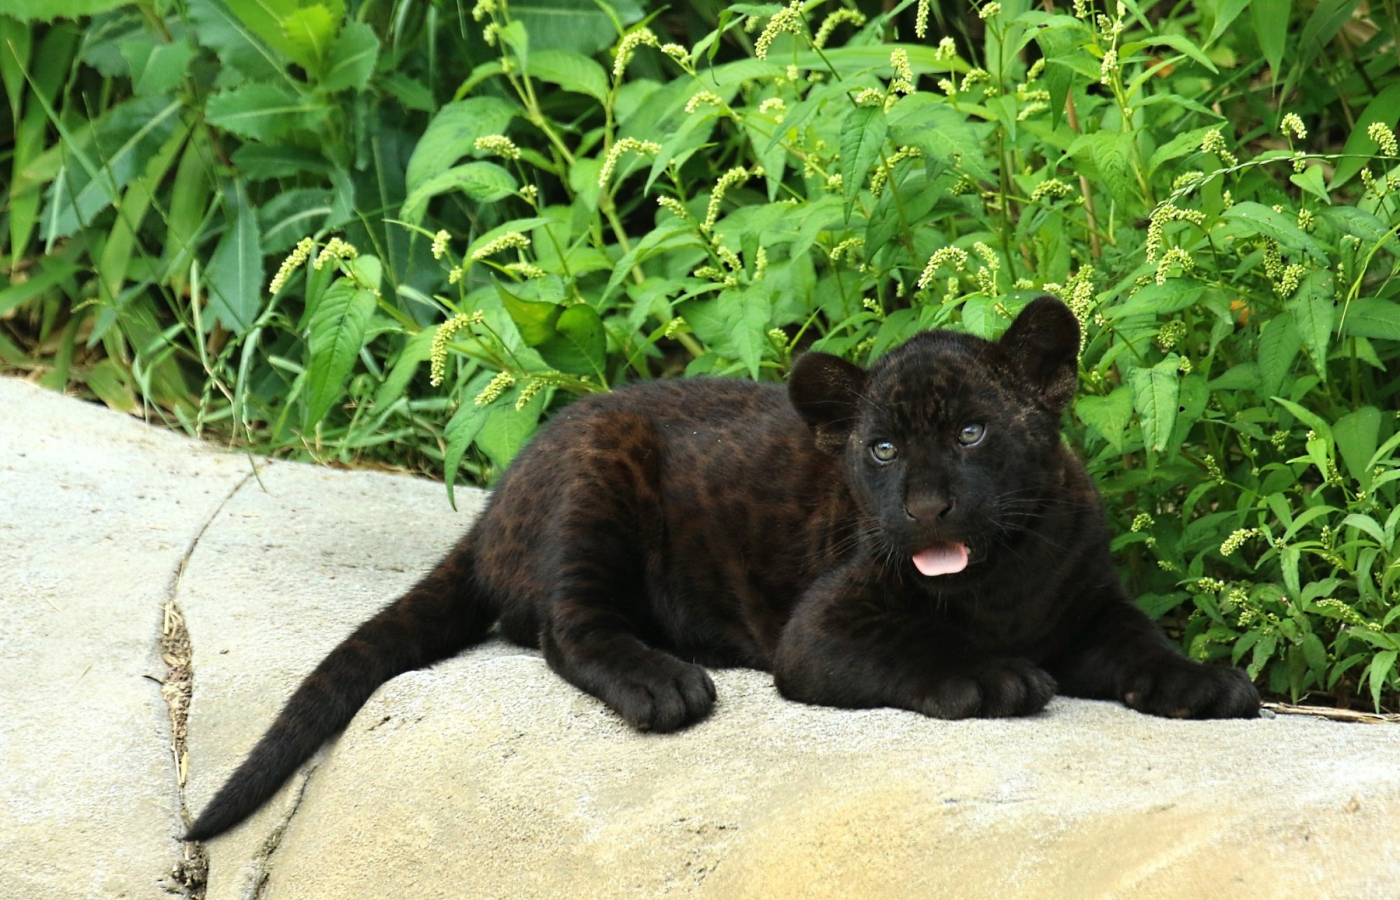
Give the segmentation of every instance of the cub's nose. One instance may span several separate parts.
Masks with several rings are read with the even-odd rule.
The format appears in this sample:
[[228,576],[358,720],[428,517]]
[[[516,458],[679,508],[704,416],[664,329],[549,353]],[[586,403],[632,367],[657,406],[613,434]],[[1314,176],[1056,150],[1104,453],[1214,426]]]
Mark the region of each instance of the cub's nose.
[[907,499],[905,505],[905,512],[909,519],[925,523],[930,523],[944,518],[954,509],[956,501],[954,497],[935,492],[920,494]]

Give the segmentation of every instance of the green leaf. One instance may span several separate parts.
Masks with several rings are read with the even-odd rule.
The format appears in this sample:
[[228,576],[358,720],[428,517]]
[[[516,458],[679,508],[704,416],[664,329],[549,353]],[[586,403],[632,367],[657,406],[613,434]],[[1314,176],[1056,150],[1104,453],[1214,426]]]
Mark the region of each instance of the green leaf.
[[323,5],[314,4],[298,8],[288,13],[282,20],[282,27],[287,40],[294,49],[292,59],[309,72],[316,73],[321,72],[331,46],[337,36],[339,18]]
[[1400,305],[1392,300],[1377,298],[1360,298],[1345,306],[1343,310],[1342,330],[1347,336],[1392,340],[1400,340]]
[[1376,143],[1367,134],[1369,126],[1378,122],[1392,129],[1400,118],[1400,83],[1391,83],[1372,99],[1356,122],[1339,158],[1329,186],[1330,190],[1335,190],[1357,175],[1364,166],[1377,155]]
[[473,152],[476,139],[486,135],[504,133],[516,109],[505,101],[494,97],[474,97],[444,105],[433,118],[411,154],[405,174],[406,190],[410,194],[426,181],[449,168],[456,161]]
[[1195,305],[1203,292],[1205,286],[1187,278],[1169,278],[1159,284],[1154,282],[1142,288],[1123,302],[1107,308],[1107,316],[1114,320],[1140,315],[1162,316],[1177,312]]
[[606,103],[609,86],[607,73],[597,62],[585,55],[565,49],[549,49],[532,52],[525,73],[531,77],[557,85],[565,90],[584,94]]
[[920,148],[928,159],[955,167],[980,180],[996,180],[987,162],[982,139],[991,129],[991,125],[975,125],[943,101],[927,93],[918,93],[900,101],[890,113],[889,122],[893,140],[898,144],[911,144]]
[[478,436],[490,415],[490,406],[477,407],[472,399],[489,383],[494,374],[488,372],[477,376],[466,387],[464,394],[468,399],[460,406],[449,421],[445,429],[446,446],[444,450],[444,478],[449,500],[455,510],[454,487],[458,470],[466,449]]
[[1218,73],[1218,69],[1204,53],[1192,42],[1182,35],[1174,34],[1159,34],[1147,38],[1139,43],[1148,46],[1166,46],[1183,54],[1213,73]]
[[1325,203],[1330,204],[1331,199],[1325,185],[1322,166],[1314,165],[1307,168],[1300,173],[1290,174],[1289,178],[1290,182],[1317,197]]
[[117,201],[128,184],[143,173],[148,162],[170,138],[179,124],[180,102],[164,97],[145,97],[126,101],[75,133],[72,145],[65,142],[64,150],[70,154],[69,159],[58,172],[48,192],[48,202],[43,214],[45,238],[50,241],[71,235],[90,224],[96,215]]
[[341,278],[329,287],[321,299],[309,324],[305,430],[309,431],[323,419],[337,399],[342,396],[345,383],[353,369],[364,342],[368,325],[375,309],[376,301],[373,291],[360,288],[349,278]]
[[888,131],[888,125],[882,108],[878,106],[858,107],[848,114],[842,125],[840,136],[840,162],[843,195],[846,213],[848,217],[856,198],[867,180],[867,175],[880,154]]
[[1292,0],[1254,0],[1251,4],[1251,15],[1257,40],[1276,82],[1280,80],[1279,66],[1284,53],[1291,13]]
[[1303,341],[1293,317],[1285,315],[1274,317],[1263,324],[1258,342],[1258,368],[1261,384],[1260,391],[1266,395],[1277,394],[1291,371],[1295,360],[1303,345]]
[[392,367],[376,392],[374,400],[375,407],[381,409],[397,401],[403,394],[422,362],[429,360],[436,328],[424,328],[408,339],[393,363]]
[[1310,271],[1302,280],[1294,296],[1286,304],[1309,355],[1320,378],[1326,380],[1326,360],[1330,347],[1334,308],[1333,296],[1334,288],[1334,278],[1330,270],[1323,269]]
[[380,46],[379,40],[373,29],[368,24],[352,20],[343,27],[331,48],[320,84],[324,90],[332,92],[344,90],[364,91],[377,63]]
[[123,43],[121,50],[130,67],[133,90],[138,97],[165,94],[173,91],[180,85],[190,62],[198,51],[194,45],[184,40],[173,43],[151,44],[136,42]]
[[1163,163],[1195,152],[1200,149],[1204,135],[1218,126],[1207,126],[1184,132],[1157,148],[1148,162],[1148,172],[1155,174]]
[[1131,162],[1132,134],[1114,131],[1099,131],[1087,137],[1092,159],[1109,194],[1119,206],[1131,209],[1141,204]]
[[290,80],[283,70],[287,61],[219,0],[188,0],[188,12],[192,26],[191,32],[201,45],[213,49],[224,64],[251,79],[281,79],[290,84]]
[[301,95],[289,87],[271,83],[249,83],[221,92],[209,98],[206,107],[206,118],[210,124],[242,137],[268,142],[273,142],[298,130],[313,131],[330,110],[323,101],[313,97]]
[[603,380],[606,364],[606,332],[599,314],[585,303],[565,307],[554,322],[555,334],[534,347],[547,364],[561,372],[580,375],[588,375]]
[[1043,80],[1050,95],[1050,108],[1053,126],[1057,126],[1065,111],[1065,103],[1076,72],[1066,62],[1077,50],[1084,38],[1080,27],[1073,26],[1046,27],[1035,31],[1035,37],[1046,63]]
[[1076,400],[1074,406],[1075,415],[1087,426],[1110,444],[1116,452],[1122,452],[1127,436],[1127,431],[1133,412],[1133,395],[1127,386],[1120,385],[1107,396],[1084,395]]
[[1296,217],[1282,213],[1260,203],[1247,201],[1236,204],[1220,215],[1223,220],[1249,223],[1257,233],[1275,239],[1282,247],[1305,252],[1318,264],[1324,266],[1330,265],[1327,254],[1315,240],[1297,227]]
[[552,395],[552,389],[546,389],[535,396],[520,410],[514,409],[520,388],[516,387],[510,394],[487,407],[487,418],[477,435],[476,442],[479,449],[486,453],[498,470],[504,470],[526,444],[537,429],[539,419],[548,397]]
[[58,19],[67,19],[78,20],[101,14],[125,5],[129,0],[8,0],[0,5],[0,15],[12,16],[22,22],[52,22]]
[[642,8],[631,0],[516,0],[511,0],[509,9],[512,19],[523,24],[530,37],[532,51],[562,49],[589,56],[613,44],[620,37],[614,19],[624,27],[638,21],[645,15]]
[[1370,461],[1378,446],[1382,414],[1375,406],[1364,406],[1343,416],[1333,424],[1332,431],[1336,446],[1349,474],[1366,488],[1371,480]]
[[535,347],[555,336],[557,322],[564,309],[560,304],[526,300],[509,291],[502,284],[496,283],[496,290],[507,313],[515,324],[522,338],[528,346]]
[[1204,42],[1207,46],[1213,43],[1224,34],[1229,25],[1251,4],[1251,0],[1217,0],[1213,3],[1205,4],[1208,8],[1213,7],[1214,21],[1209,35]]
[[1400,652],[1395,650],[1385,650],[1376,654],[1369,666],[1368,687],[1373,697],[1376,711],[1380,712],[1381,700],[1385,688],[1396,672],[1396,662]]
[[1346,205],[1338,205],[1322,210],[1320,218],[1345,234],[1357,237],[1363,241],[1365,253],[1385,245],[1393,254],[1396,246],[1396,236],[1385,222],[1373,214],[1354,206]]
[[483,203],[493,202],[509,195],[515,191],[517,184],[510,172],[495,163],[477,161],[456,166],[429,178],[413,189],[405,200],[400,213],[402,219],[416,225],[425,213],[429,200],[440,194],[460,190],[473,199]]
[[1133,368],[1129,370],[1129,383],[1133,393],[1133,404],[1138,413],[1145,445],[1153,451],[1160,452],[1167,449],[1178,411],[1179,373],[1179,358],[1173,353],[1150,369]]
[[209,292],[209,308],[225,327],[237,335],[244,335],[252,326],[262,304],[262,248],[256,212],[241,185],[227,195],[226,207],[230,207],[231,225],[220,240],[206,270],[206,281]]
[[319,175],[329,175],[333,167],[325,157],[311,150],[293,146],[277,144],[246,143],[239,146],[231,155],[232,162],[248,180],[256,181],[291,177],[302,172],[308,172]]
[[751,378],[758,379],[763,350],[766,344],[766,330],[769,324],[772,309],[768,290],[762,282],[757,282],[740,291],[729,290],[721,293],[718,299],[719,308],[738,358],[747,368]]

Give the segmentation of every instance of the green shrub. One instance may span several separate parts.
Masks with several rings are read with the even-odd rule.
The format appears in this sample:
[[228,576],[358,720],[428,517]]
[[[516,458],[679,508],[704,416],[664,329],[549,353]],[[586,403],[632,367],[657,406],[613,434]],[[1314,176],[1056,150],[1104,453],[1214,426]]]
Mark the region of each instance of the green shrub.
[[[191,0],[183,13],[121,7],[86,24],[28,31],[35,52],[5,64],[6,87],[32,79],[40,113],[10,91],[16,138],[10,219],[11,266],[30,266],[29,280],[0,295],[0,312],[18,306],[54,382],[78,379],[112,406],[151,403],[185,426],[259,449],[413,465],[488,484],[549,414],[573,397],[633,379],[686,373],[781,379],[796,349],[810,346],[866,362],[921,328],[948,326],[994,337],[1037,292],[1061,295],[1083,323],[1082,385],[1070,426],[1120,528],[1115,547],[1141,603],[1199,657],[1240,661],[1273,692],[1384,699],[1400,688],[1396,489],[1400,447],[1390,366],[1400,364],[1396,123],[1400,85],[1387,43],[1398,23],[1352,15],[1357,4],[1221,0],[1171,9],[990,3],[949,25],[959,39],[927,37],[929,8],[912,0],[883,13],[832,4],[732,5],[707,21],[647,18],[637,6],[480,1],[470,15],[412,20],[405,8],[292,6],[281,23],[261,22],[240,3]],[[105,76],[63,77],[60,49]],[[293,252],[266,292],[263,258]],[[26,367],[35,353],[8,340],[0,357]],[[26,256],[36,227],[47,255]]]

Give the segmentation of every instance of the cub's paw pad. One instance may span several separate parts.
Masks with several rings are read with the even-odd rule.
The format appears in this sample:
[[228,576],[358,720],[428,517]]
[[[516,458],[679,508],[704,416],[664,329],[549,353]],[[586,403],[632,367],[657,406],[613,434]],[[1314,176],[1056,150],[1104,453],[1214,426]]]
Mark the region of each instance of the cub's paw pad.
[[1155,668],[1141,671],[1128,678],[1123,691],[1123,702],[1134,710],[1162,717],[1202,719],[1223,718],[1254,718],[1259,715],[1260,698],[1257,690],[1242,670],[1224,666],[1206,665],[1183,659],[1175,659]]
[[671,732],[701,720],[711,712],[716,698],[716,691],[708,672],[700,666],[667,658],[643,669],[635,669],[619,680],[606,700],[630,725],[641,730]]
[[1055,694],[1057,684],[1048,673],[1026,660],[1012,659],[984,663],[966,672],[948,675],[940,679],[930,691],[921,711],[933,717],[952,719],[972,717],[1006,717],[1032,714],[1042,709]]

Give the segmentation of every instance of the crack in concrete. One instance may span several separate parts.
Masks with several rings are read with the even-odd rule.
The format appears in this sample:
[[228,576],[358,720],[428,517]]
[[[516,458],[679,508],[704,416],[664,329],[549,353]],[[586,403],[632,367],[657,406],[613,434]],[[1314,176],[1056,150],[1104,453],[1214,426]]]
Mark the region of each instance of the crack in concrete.
[[[162,659],[168,669],[161,685],[161,695],[167,706],[179,809],[183,828],[192,822],[185,794],[188,770],[187,747],[187,724],[193,684],[192,647],[182,612],[176,600],[190,559],[209,528],[232,499],[256,475],[256,470],[247,474],[234,485],[199,529],[176,566],[169,583],[164,604],[160,645]],[[180,856],[172,866],[167,891],[182,894],[188,900],[204,900],[208,873],[208,856],[202,842],[182,842]]]
[[287,813],[264,841],[249,877],[252,882],[250,889],[245,894],[245,900],[262,900],[264,891],[270,876],[270,859],[278,848],[292,819],[299,810],[311,778],[320,765],[318,761],[312,764],[301,777],[296,795]]

